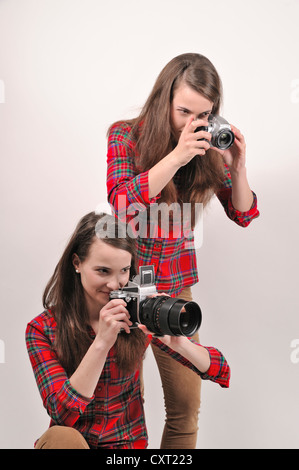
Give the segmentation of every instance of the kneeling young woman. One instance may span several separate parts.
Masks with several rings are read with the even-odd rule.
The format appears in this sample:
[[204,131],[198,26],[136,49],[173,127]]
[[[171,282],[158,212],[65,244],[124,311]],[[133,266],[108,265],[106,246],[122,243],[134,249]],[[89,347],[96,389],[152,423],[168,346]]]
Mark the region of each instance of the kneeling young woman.
[[[36,380],[44,405],[51,419],[50,427],[36,443],[35,448],[121,448],[125,449],[146,448],[148,443],[140,385],[139,370],[147,347],[151,342],[202,378],[211,380],[225,387],[229,387],[230,369],[223,355],[214,347],[204,347],[183,336],[173,336],[153,337],[143,324],[130,330],[132,323],[124,299],[110,299],[109,293],[124,286],[135,273],[135,240],[129,236],[117,237],[119,222],[112,216],[91,212],[80,220],[45,290],[43,298],[44,311],[28,323],[26,331],[26,345]],[[96,227],[104,216],[114,235],[109,238],[99,238]]]

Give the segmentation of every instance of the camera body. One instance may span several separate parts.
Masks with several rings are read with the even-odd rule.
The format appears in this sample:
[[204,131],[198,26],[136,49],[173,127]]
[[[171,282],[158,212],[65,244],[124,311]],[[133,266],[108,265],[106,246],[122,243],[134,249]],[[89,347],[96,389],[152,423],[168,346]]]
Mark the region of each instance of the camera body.
[[154,272],[154,266],[141,266],[139,269],[139,275],[135,276],[131,282],[130,280],[126,286],[119,290],[112,291],[110,294],[110,299],[118,298],[122,298],[127,304],[127,309],[130,315],[130,319],[133,323],[133,326],[130,328],[136,328],[138,323],[142,323],[140,320],[140,303],[148,297],[157,294],[156,285],[155,287],[154,281],[155,277]]
[[162,336],[166,335],[177,336],[193,336],[200,326],[201,322],[201,311],[199,306],[193,301],[189,302],[182,299],[169,297],[164,295],[158,295],[155,284],[154,266],[140,266],[138,275],[123,288],[110,292],[110,299],[121,298],[127,303],[126,307],[130,315],[130,319],[133,324],[130,328],[136,328],[139,324],[143,324],[156,336]]
[[[208,132],[212,135],[210,144],[214,147],[218,148],[222,150],[228,149],[234,143],[235,137],[230,125],[223,117],[216,115],[211,114],[208,119],[208,126],[201,126],[196,129],[195,132],[201,131],[203,130]],[[198,140],[203,140],[202,138]]]

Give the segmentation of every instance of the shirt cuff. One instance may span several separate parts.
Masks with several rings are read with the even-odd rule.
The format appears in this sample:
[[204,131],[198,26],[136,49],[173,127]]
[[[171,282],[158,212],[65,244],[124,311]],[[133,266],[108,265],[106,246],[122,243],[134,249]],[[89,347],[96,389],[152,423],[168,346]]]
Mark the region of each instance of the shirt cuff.
[[57,394],[57,399],[63,408],[73,411],[78,411],[81,415],[85,410],[85,409],[90,402],[94,399],[94,395],[90,398],[85,397],[78,393],[73,387],[70,382],[68,378],[63,385],[61,389]]
[[253,219],[258,217],[260,215],[258,210],[257,207],[257,198],[256,194],[252,191],[253,197],[253,202],[251,208],[247,211],[240,211],[234,208],[231,196],[229,197],[228,202],[228,213],[229,217],[240,225],[244,227],[248,226]]
[[154,197],[150,198],[149,195],[149,187],[148,176],[149,172],[147,171],[141,173],[134,178],[128,185],[128,198],[130,203],[134,205],[134,203],[148,205],[154,203],[161,197],[161,193]]
[[210,368],[204,373],[200,375],[203,380],[210,380],[217,383],[222,387],[227,388],[229,387],[230,377],[230,368],[223,355],[216,349],[212,347],[205,347],[208,352],[210,356]]

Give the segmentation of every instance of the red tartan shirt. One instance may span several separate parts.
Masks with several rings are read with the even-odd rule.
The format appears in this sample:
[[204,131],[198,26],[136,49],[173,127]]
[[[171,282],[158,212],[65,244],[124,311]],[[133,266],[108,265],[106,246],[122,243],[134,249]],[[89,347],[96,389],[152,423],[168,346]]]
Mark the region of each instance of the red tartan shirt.
[[[136,155],[134,151],[135,144],[130,137],[131,127],[125,123],[117,123],[111,127],[108,138],[107,169],[107,186],[108,200],[117,216],[133,226],[136,219],[135,215],[139,210],[139,225],[138,230],[139,236],[136,237],[137,255],[138,266],[155,265],[156,286],[158,291],[167,293],[173,296],[177,295],[183,288],[193,285],[198,281],[198,275],[193,231],[189,230],[174,237],[171,232],[167,237],[160,230],[156,236],[150,236],[150,230],[140,231],[140,214],[144,213],[145,221],[144,225],[148,224],[147,210],[158,203],[161,194],[149,199],[148,171],[142,172],[138,171],[136,164]],[[253,192],[254,201],[249,211],[241,212],[234,208],[231,201],[232,185],[229,170],[225,165],[225,178],[222,188],[217,195],[228,217],[239,225],[245,227],[255,218],[259,216],[256,196]]]
[[[129,375],[121,374],[116,364],[115,347],[112,347],[107,356],[105,364],[92,398],[88,398],[81,395],[73,388],[65,371],[59,362],[54,346],[56,323],[52,313],[47,310],[28,323],[26,330],[26,345],[38,388],[44,405],[51,419],[50,426],[61,425],[75,428],[83,435],[91,448],[116,448],[123,449],[146,448],[148,440],[140,389],[139,370]],[[191,369],[203,379],[210,380],[225,388],[229,387],[230,369],[221,352],[212,347],[206,347],[209,353],[211,362],[210,367],[206,373],[202,373],[190,362],[155,338],[149,337],[148,344],[152,342],[180,363]],[[90,329],[91,343],[95,337],[95,333]]]

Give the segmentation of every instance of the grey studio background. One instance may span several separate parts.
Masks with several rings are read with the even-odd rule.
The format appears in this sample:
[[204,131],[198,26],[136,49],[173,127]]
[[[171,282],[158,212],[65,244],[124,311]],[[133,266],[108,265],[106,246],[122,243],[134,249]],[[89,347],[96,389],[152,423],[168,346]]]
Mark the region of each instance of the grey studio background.
[[[106,201],[106,132],[110,124],[118,119],[135,116],[145,101],[161,69],[172,57],[185,52],[199,52],[210,58],[220,73],[224,89],[223,116],[239,128],[246,137],[248,176],[252,189],[257,193],[261,215],[246,230],[236,226],[225,215],[217,199],[213,199],[204,215],[203,244],[197,252],[200,281],[193,289],[193,295],[203,310],[203,321],[200,334],[202,344],[216,346],[224,353],[232,369],[231,386],[227,391],[212,383],[204,382],[197,448],[297,448],[299,412],[298,236],[299,232],[298,210],[299,36],[298,30],[299,0],[204,1],[154,0],[147,2],[135,0],[107,2],[93,0],[0,0],[0,105],[1,217],[0,418],[0,448],[32,448],[35,440],[48,427],[49,418],[42,406],[25,347],[24,334],[27,322],[42,311],[41,297],[44,288],[79,218]],[[158,371],[149,348],[145,362],[145,406],[150,448],[158,448],[164,423],[164,404]]]

